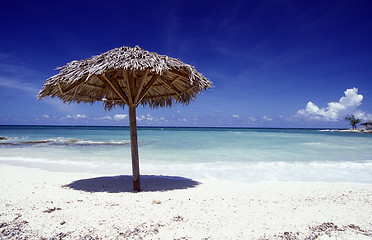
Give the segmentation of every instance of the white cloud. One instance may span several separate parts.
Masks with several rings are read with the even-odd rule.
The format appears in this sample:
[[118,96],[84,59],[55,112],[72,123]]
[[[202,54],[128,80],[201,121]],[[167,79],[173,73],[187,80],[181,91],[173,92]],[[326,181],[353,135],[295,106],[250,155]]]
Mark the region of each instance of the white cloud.
[[114,119],[110,116],[105,116],[98,119],[105,120],[110,120]]
[[105,116],[103,117],[98,117],[92,119],[94,120],[110,120],[114,119],[110,116]]
[[354,112],[355,117],[358,118],[363,119],[361,120],[367,121],[372,119],[372,114],[368,114],[359,110],[358,110]]
[[143,120],[148,121],[152,121],[155,119],[149,114],[145,115],[147,116],[143,115],[139,116],[141,117],[137,117],[137,121],[141,122],[139,121],[145,121]]
[[49,115],[45,114],[44,113],[43,118],[49,119],[50,118]]
[[241,117],[239,115],[235,114],[233,114],[232,117],[235,118],[239,119]]
[[11,79],[3,77],[0,76],[0,86],[4,87],[9,88],[26,91],[36,95],[38,93],[39,89],[38,89],[34,86],[26,82],[23,82],[19,80],[15,79]]
[[363,99],[363,95],[357,94],[359,89],[355,88],[348,89],[344,92],[345,96],[340,98],[339,102],[332,102],[328,103],[328,108],[320,108],[315,104],[310,101],[307,104],[305,109],[302,109],[297,112],[297,115],[307,117],[311,119],[331,121],[335,121],[340,119],[344,117],[345,115],[354,113],[358,110],[356,108],[361,105]]
[[66,117],[62,117],[61,120],[68,119],[87,119],[89,118],[85,115],[78,114],[74,116],[68,115]]
[[250,118],[249,116],[249,120],[253,122],[256,122],[257,120],[257,118],[251,116]]
[[187,122],[187,119],[185,118],[178,118],[177,121],[180,122]]
[[147,118],[143,115],[139,116],[141,117],[136,117],[137,121],[139,121],[139,122]]
[[[17,75],[20,79],[26,79],[26,77],[35,76],[39,76],[42,74],[41,73],[31,68],[30,68],[23,66],[19,59],[14,59],[12,55],[6,54],[0,54],[0,71],[9,74]],[[14,61],[15,62],[17,63],[15,65]]]
[[0,78],[0,86],[10,89],[20,90],[28,93],[34,96],[38,93],[41,88],[41,86],[26,80],[33,79],[39,79],[43,77],[43,74],[31,68],[26,67],[22,65],[23,63],[19,59],[15,59],[11,54],[6,54],[0,53],[0,71],[2,75]]
[[82,115],[78,114],[73,118],[78,119],[86,119],[89,118],[85,115]]
[[273,119],[272,118],[267,116],[263,116],[263,120],[268,121],[272,121]]
[[118,121],[123,120],[128,118],[128,115],[126,114],[117,114],[114,116],[114,120]]

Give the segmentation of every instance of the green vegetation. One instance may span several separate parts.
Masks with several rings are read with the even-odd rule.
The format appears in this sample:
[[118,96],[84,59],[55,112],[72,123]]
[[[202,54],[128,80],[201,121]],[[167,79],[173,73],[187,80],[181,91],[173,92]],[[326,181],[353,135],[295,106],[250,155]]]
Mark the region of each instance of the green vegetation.
[[352,124],[352,129],[356,129],[356,125],[361,122],[361,119],[357,118],[353,115],[347,115],[345,118],[346,121],[347,119],[350,123],[351,126]]

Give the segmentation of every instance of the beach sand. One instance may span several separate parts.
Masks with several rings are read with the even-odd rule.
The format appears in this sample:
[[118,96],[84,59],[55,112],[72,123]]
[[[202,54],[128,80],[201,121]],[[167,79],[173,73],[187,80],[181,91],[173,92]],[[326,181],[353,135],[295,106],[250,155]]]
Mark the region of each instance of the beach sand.
[[75,173],[50,172],[37,169],[0,165],[0,239],[39,239],[43,238],[50,239],[372,239],[372,184],[297,183],[241,183],[214,181],[198,181],[177,177],[169,178],[158,176],[145,176],[142,181],[144,191],[137,193],[131,192],[131,176],[114,177]]

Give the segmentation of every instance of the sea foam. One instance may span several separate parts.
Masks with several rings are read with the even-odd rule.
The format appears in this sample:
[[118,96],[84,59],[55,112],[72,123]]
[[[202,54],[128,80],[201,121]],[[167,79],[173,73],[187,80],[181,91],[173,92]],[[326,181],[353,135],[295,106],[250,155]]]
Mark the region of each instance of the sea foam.
[[[347,134],[339,132],[299,129],[215,129],[161,128],[138,128],[140,165],[142,174],[179,176],[197,179],[215,179],[245,182],[280,181],[289,182],[347,182],[372,183],[372,155],[370,149],[372,142],[372,135],[364,134]],[[0,130],[0,136],[8,137],[0,141],[0,163],[5,164],[33,167],[54,171],[75,171],[114,175],[131,175],[131,157],[129,135],[129,129],[98,127],[33,127],[7,128],[3,126]]]

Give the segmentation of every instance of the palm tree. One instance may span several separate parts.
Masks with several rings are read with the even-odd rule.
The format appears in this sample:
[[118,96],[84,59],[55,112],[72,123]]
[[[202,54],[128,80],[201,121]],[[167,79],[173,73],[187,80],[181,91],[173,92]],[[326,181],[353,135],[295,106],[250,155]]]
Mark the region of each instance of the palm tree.
[[345,121],[346,120],[350,121],[350,123],[352,126],[353,131],[355,128],[356,130],[356,125],[361,122],[361,119],[357,118],[353,115],[348,115],[345,117]]

